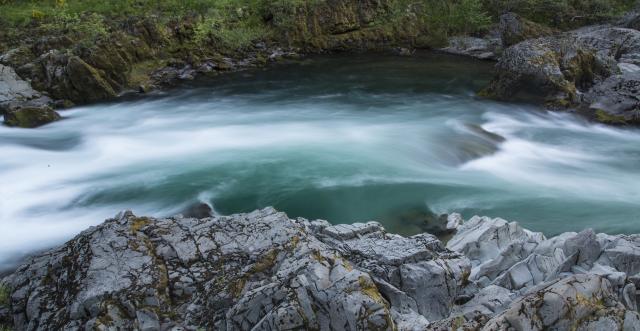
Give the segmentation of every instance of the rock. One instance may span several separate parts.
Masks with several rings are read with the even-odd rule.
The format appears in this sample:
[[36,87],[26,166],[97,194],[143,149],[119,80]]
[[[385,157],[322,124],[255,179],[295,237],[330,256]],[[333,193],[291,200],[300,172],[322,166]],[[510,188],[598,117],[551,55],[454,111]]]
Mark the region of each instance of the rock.
[[462,288],[470,269],[470,261],[461,255],[446,250],[437,238],[431,235],[418,235],[407,238],[386,233],[378,223],[357,224],[329,226],[319,231],[319,239],[333,247],[362,270],[366,271],[372,276],[383,296],[389,299],[393,310],[397,315],[422,316],[428,320],[438,320],[448,316]]
[[484,326],[483,330],[506,330],[510,329],[523,330],[598,330],[613,329],[620,330],[628,328],[637,331],[638,312],[627,310],[617,300],[617,296],[606,279],[596,275],[577,275],[548,283],[533,290],[527,295],[515,302],[505,311],[492,319]]
[[[596,85],[586,93],[584,98],[585,104],[581,111],[591,117],[601,122],[609,124],[640,124],[640,66],[637,72],[635,68],[620,75],[615,75],[608,78],[602,82]],[[627,64],[627,67],[631,66],[638,67],[632,64]]]
[[[442,282],[449,282],[450,290],[455,291],[455,275],[461,275],[460,266],[465,259],[438,246],[437,239],[430,237],[405,238],[383,234],[379,226],[372,224],[350,227],[351,231],[305,220],[294,221],[271,208],[247,214],[199,219],[154,219],[137,217],[128,212],[84,232],[61,247],[32,258],[6,280],[13,290],[11,306],[16,329],[63,329],[86,326],[131,329],[157,329],[169,325],[186,328],[233,329],[372,329],[391,330],[399,317],[381,293],[382,280],[398,285],[400,269],[405,268],[406,287],[387,286],[386,291],[397,291],[398,313],[405,307],[421,308],[435,316],[447,315],[453,294],[447,294]],[[428,293],[445,299],[442,308],[428,306]],[[351,238],[350,248],[333,246],[336,238]],[[360,257],[360,249],[377,249],[379,253]],[[381,264],[375,276],[367,272],[376,262]],[[314,237],[314,231],[322,231],[326,243]],[[426,324],[426,319],[416,314],[408,317]],[[435,287],[430,289],[424,281],[431,279]],[[440,274],[433,279],[430,269]],[[395,254],[389,248],[401,249]],[[353,257],[353,263],[343,253]],[[409,285],[409,280],[420,286]]]
[[461,226],[464,221],[461,215],[457,213],[454,213],[447,215],[447,221],[446,228],[450,230],[455,230]]
[[68,98],[75,102],[85,103],[106,100],[116,97],[116,93],[113,88],[100,74],[96,69],[85,62],[77,56],[73,56],[69,58],[66,68],[66,72],[68,76],[69,83],[79,92],[74,98]]
[[502,51],[501,40],[496,37],[489,37],[483,38],[463,36],[458,36],[449,38],[447,47],[441,48],[440,51],[451,54],[468,56],[483,60],[497,60]]
[[499,29],[503,46],[506,47],[513,45],[525,40],[546,36],[553,34],[553,30],[549,28],[523,18],[516,14],[511,12],[509,12],[500,16]]
[[61,119],[60,115],[55,111],[46,105],[45,107],[27,107],[8,110],[4,116],[4,123],[8,126],[26,128],[35,128]]
[[402,47],[397,47],[392,50],[393,54],[400,56],[412,56],[415,52],[415,50]]
[[405,237],[389,233],[377,222],[334,225],[322,220],[291,219],[271,208],[244,214],[201,218],[146,218],[124,212],[98,226],[89,228],[62,246],[32,257],[2,281],[11,291],[8,309],[0,306],[0,324],[10,322],[16,330],[99,329],[178,330],[214,329],[229,330],[279,330],[302,329],[337,330],[447,330],[455,329],[488,330],[598,330],[611,328],[617,330],[640,330],[636,290],[640,280],[640,235],[612,236],[587,230],[577,233],[566,233],[547,239],[543,235],[498,218],[474,217],[465,222],[456,214],[449,215],[458,230],[446,247],[433,235],[425,234]]
[[537,96],[545,99],[548,106],[553,109],[565,109],[571,107],[577,107],[583,103],[582,95],[608,78],[620,72],[619,64],[623,64],[623,68],[632,69],[631,65],[637,65],[640,54],[640,31],[606,26],[593,26],[572,31],[556,36],[525,40],[506,49],[498,63],[496,76],[482,94],[500,99],[511,99],[527,96]]
[[494,279],[497,273],[505,270],[529,255],[545,238],[543,234],[534,232],[524,229],[514,222],[510,223],[500,218],[493,219],[476,216],[459,226],[456,234],[447,244],[448,249],[462,253],[471,260],[472,267],[470,279],[479,279],[483,277]]
[[203,218],[212,217],[214,214],[212,206],[207,203],[201,202],[197,202],[188,206],[182,213],[183,216],[187,218]]
[[6,111],[18,108],[30,101],[35,100],[39,100],[45,104],[49,101],[40,93],[34,90],[29,83],[21,79],[11,67],[0,64],[0,115],[4,114]]

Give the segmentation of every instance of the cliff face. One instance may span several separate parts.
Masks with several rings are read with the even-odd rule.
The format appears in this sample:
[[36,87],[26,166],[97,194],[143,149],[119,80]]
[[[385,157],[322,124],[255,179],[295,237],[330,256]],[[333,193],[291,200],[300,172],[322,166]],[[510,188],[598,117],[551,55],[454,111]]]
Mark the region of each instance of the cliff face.
[[550,239],[503,220],[475,217],[463,223],[458,215],[450,215],[449,226],[458,230],[446,247],[436,238],[426,233],[407,238],[388,233],[376,222],[334,226],[324,221],[293,220],[271,208],[245,214],[200,219],[182,218],[158,219],[139,217],[127,212],[85,231],[61,247],[32,258],[2,282],[10,295],[0,303],[0,320],[19,330],[102,329],[177,330],[181,329],[260,330],[316,329],[323,330],[444,330],[461,328],[492,330],[601,329],[640,330],[640,316],[637,312],[636,287],[640,270],[640,239],[636,236],[611,236],[592,232],[566,233]]

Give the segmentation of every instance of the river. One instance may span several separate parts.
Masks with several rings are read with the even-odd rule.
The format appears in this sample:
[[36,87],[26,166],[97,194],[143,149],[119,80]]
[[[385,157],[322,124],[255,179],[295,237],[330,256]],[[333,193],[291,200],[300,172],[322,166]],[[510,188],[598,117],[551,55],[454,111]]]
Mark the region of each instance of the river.
[[549,235],[591,227],[609,233],[640,233],[640,130],[596,125],[568,113],[549,113],[534,105],[501,103],[479,99],[474,94],[491,79],[491,63],[428,53],[412,57],[376,55],[323,56],[265,68],[222,75],[214,79],[195,82],[161,94],[76,108],[61,113],[65,119],[38,129],[0,128],[0,269],[11,265],[21,256],[63,242],[90,225],[95,225],[125,209],[132,209],[137,215],[172,216],[198,201],[209,203],[218,214],[244,212],[272,205],[293,217],[320,218],[336,223],[378,220],[390,231],[410,235],[424,230],[424,218],[431,213],[461,212],[465,218],[477,214],[508,219]]

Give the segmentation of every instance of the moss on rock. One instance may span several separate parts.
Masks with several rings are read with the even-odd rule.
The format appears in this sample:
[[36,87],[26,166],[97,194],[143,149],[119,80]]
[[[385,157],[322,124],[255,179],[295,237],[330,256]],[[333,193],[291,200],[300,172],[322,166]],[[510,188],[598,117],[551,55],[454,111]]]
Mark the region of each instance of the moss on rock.
[[5,115],[4,122],[7,126],[26,128],[35,128],[61,119],[60,115],[55,111],[48,107],[27,107],[8,111]]

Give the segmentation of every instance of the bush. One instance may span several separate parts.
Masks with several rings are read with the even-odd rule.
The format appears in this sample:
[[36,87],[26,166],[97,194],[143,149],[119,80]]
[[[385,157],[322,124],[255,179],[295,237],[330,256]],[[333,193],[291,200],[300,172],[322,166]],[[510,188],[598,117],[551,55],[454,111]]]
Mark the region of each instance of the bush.
[[623,13],[631,9],[636,2],[635,0],[483,0],[485,8],[496,18],[503,13],[509,11],[513,11],[524,17],[536,22],[560,28],[570,28],[582,25],[599,22],[610,19]]

